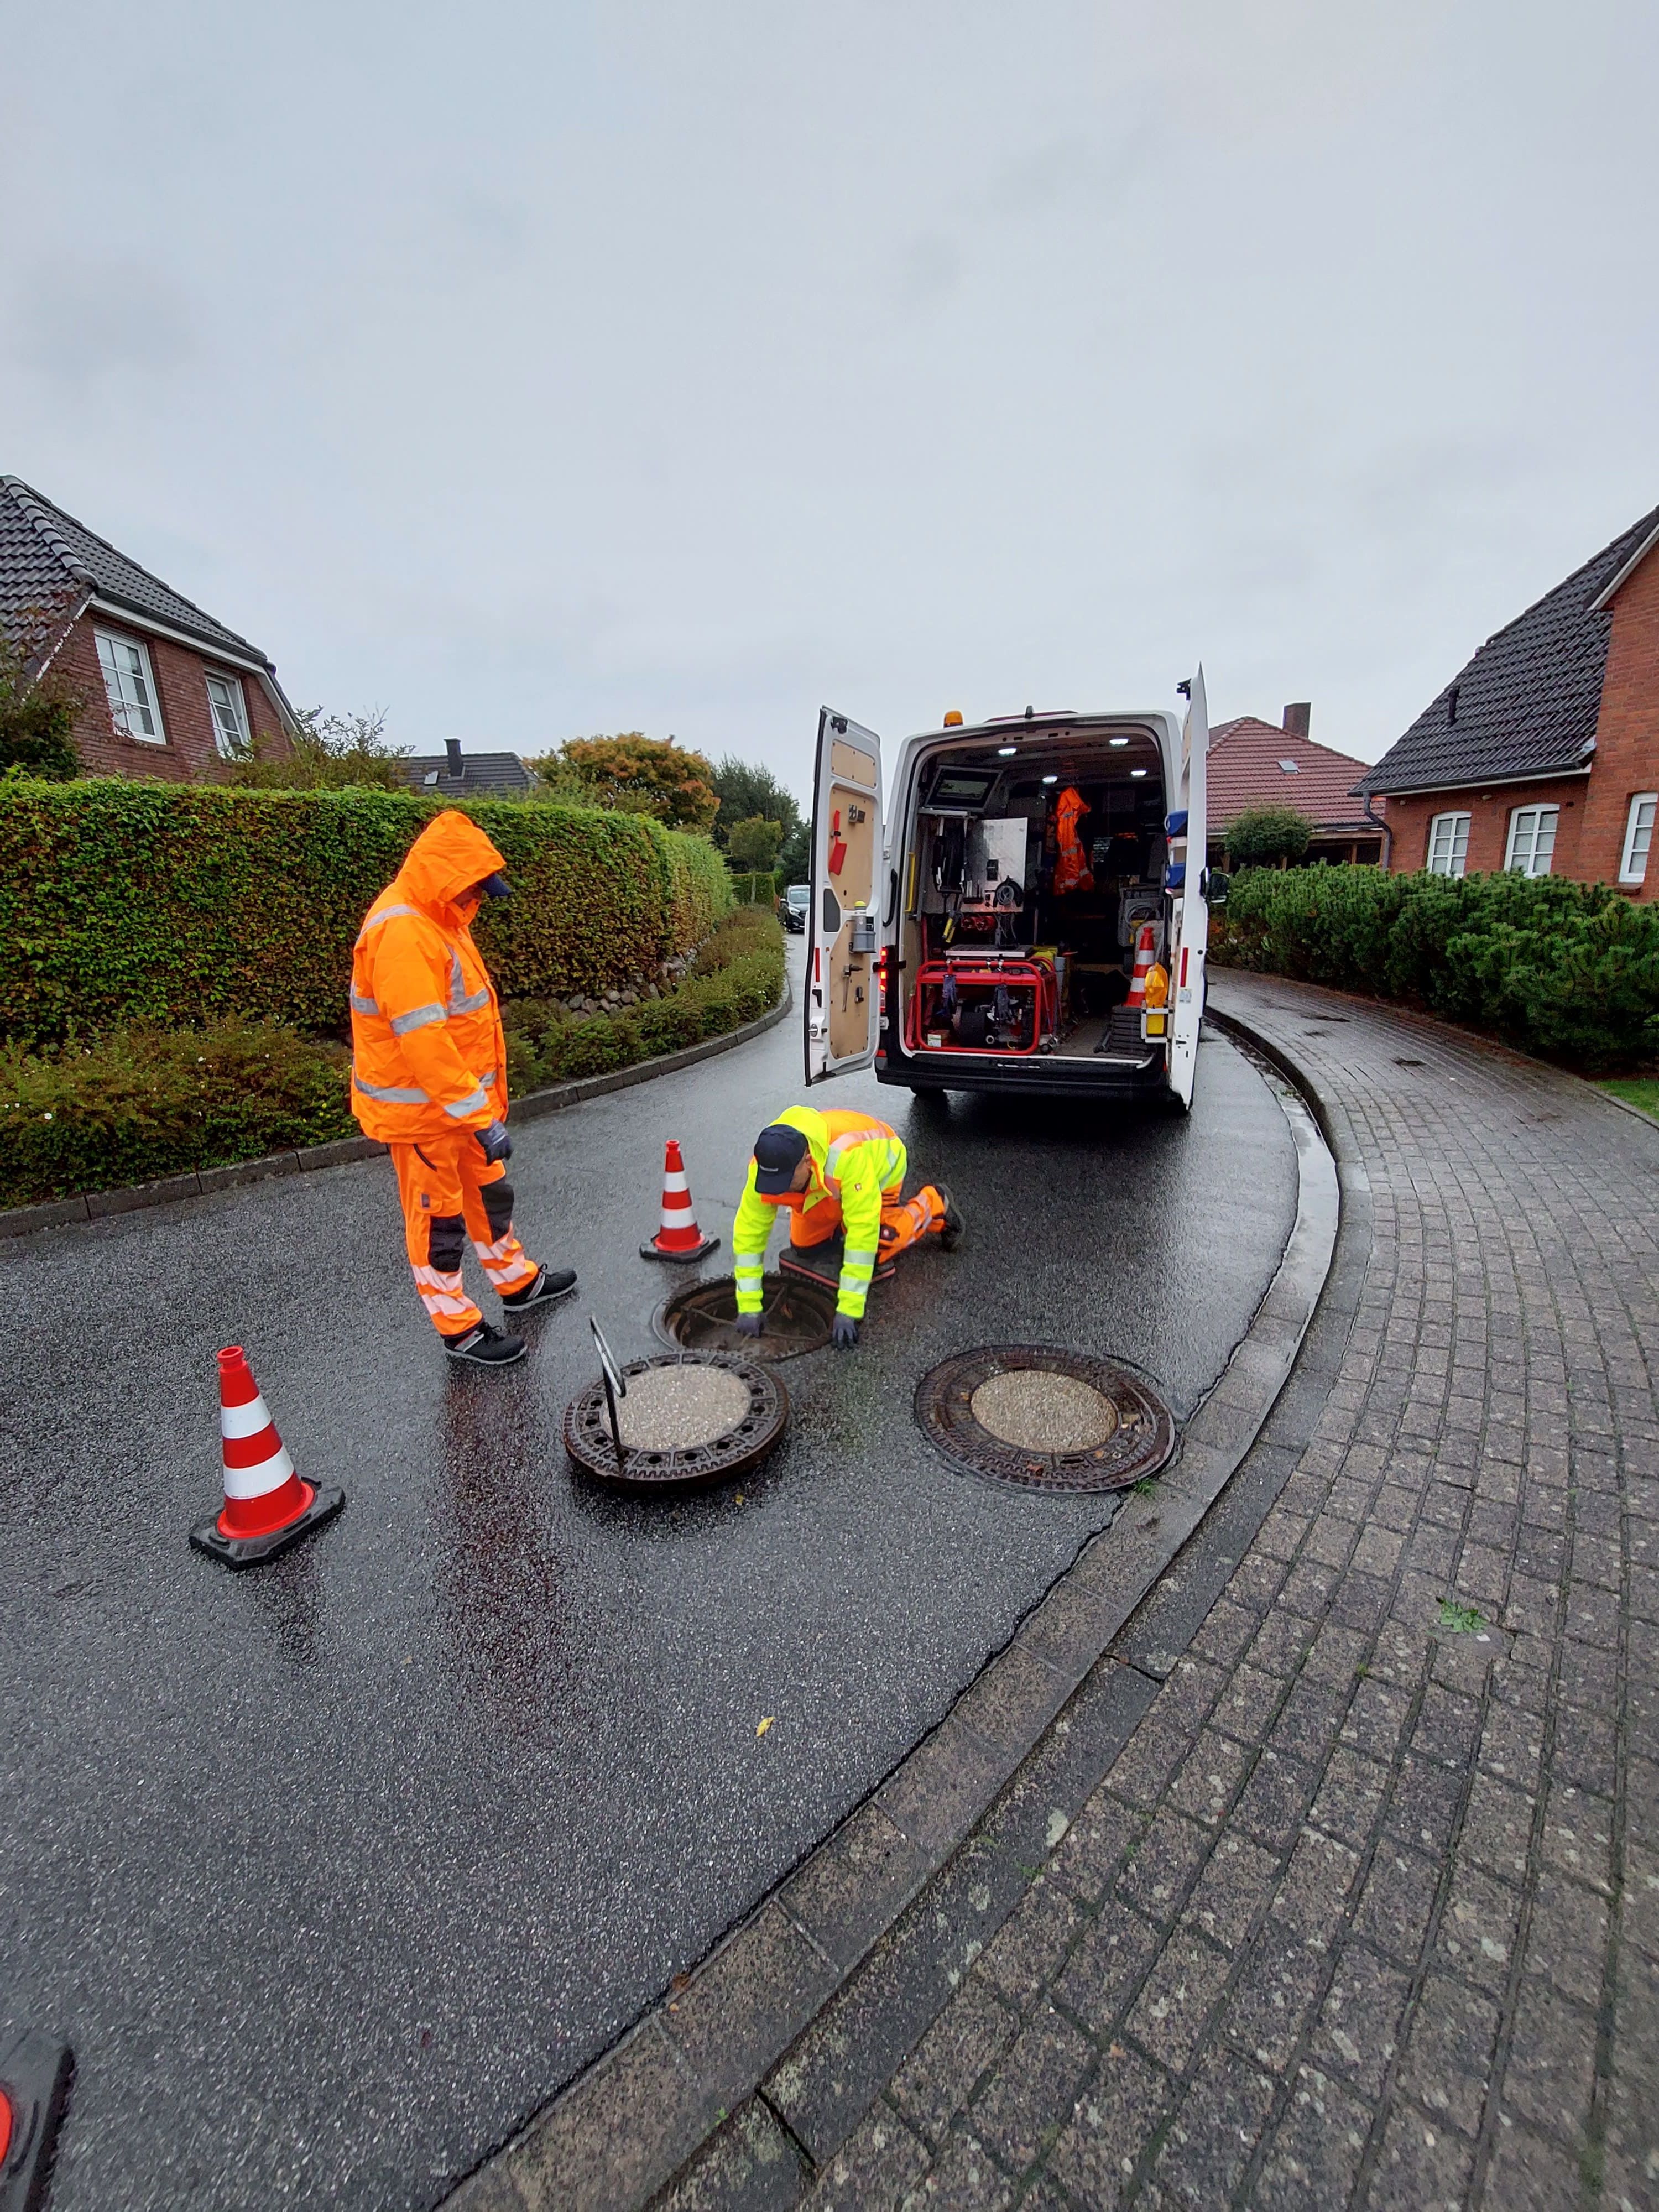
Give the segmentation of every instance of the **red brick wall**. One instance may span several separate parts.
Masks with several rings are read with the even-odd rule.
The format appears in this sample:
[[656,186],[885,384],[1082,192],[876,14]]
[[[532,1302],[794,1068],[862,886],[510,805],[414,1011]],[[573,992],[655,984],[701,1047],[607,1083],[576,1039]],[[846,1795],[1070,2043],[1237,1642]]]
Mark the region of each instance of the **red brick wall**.
[[1552,803],[1561,807],[1551,872],[1588,881],[1579,864],[1589,780],[1578,778],[1429,794],[1389,795],[1385,817],[1393,833],[1392,872],[1419,871],[1425,866],[1430,823],[1441,812],[1463,811],[1471,816],[1466,873],[1497,872],[1504,866],[1510,812],[1518,806]]
[[[1613,624],[1597,727],[1597,746],[1581,847],[1587,878],[1617,882],[1632,793],[1659,790],[1659,553],[1656,549],[1626,582],[1613,602]],[[1656,836],[1643,885],[1624,887],[1631,896],[1648,902],[1659,898],[1659,841]]]
[[[79,617],[53,660],[52,666],[68,677],[86,703],[75,732],[77,750],[88,772],[180,781],[222,781],[227,766],[219,756],[205,684],[207,672],[239,678],[249,723],[257,744],[275,752],[286,751],[288,740],[278,714],[264,684],[253,674],[112,617]],[[95,644],[95,628],[139,639],[147,649],[159,699],[164,744],[146,742],[118,732],[113,723]]]

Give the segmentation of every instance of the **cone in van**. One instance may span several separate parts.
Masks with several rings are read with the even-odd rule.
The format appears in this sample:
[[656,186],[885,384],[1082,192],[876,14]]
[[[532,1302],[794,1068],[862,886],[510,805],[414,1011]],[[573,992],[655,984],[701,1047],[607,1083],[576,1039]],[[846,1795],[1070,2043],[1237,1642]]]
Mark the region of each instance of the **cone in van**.
[[1133,977],[1125,1005],[1127,1008],[1138,1010],[1144,1005],[1146,978],[1154,963],[1154,933],[1151,923],[1143,924],[1138,937]]
[[653,1240],[639,1247],[642,1257],[682,1263],[695,1261],[719,1245],[719,1237],[704,1237],[698,1227],[678,1140],[666,1140],[663,1185],[659,1230]]
[[276,1557],[341,1510],[345,1501],[341,1489],[314,1485],[299,1477],[254,1380],[243,1347],[234,1345],[218,1352],[224,1501],[221,1513],[191,1529],[191,1544],[235,1570]]

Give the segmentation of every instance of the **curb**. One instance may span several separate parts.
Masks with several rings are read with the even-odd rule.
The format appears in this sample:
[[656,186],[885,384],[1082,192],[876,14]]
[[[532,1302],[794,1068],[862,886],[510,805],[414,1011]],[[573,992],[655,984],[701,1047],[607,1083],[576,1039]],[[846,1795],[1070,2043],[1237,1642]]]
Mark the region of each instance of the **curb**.
[[[141,1185],[78,1195],[0,1212],[0,1238],[21,1236],[41,1229],[123,1214],[252,1182],[310,1171],[384,1155],[388,1148],[380,1140],[357,1136],[242,1162],[190,1171]],[[670,1074],[752,1040],[785,1018],[793,1007],[793,985],[786,966],[784,995],[776,1008],[733,1031],[614,1072],[548,1086],[511,1103],[510,1115],[520,1121],[539,1118],[602,1095]]]
[[[726,2203],[734,2160],[769,2166],[789,2142],[779,2122],[814,2070],[836,2112],[812,2148],[819,2169],[862,2119],[887,2073],[870,2076],[869,2035],[854,2023],[861,1987],[916,1932],[936,1956],[933,1982],[911,1998],[901,2059],[947,2000],[959,1972],[1024,1896],[1032,1868],[1055,1847],[1170,1669],[1179,1613],[1200,1598],[1206,1575],[1169,1573],[1258,1440],[1284,1394],[1334,1272],[1346,1182],[1301,1094],[1268,1073],[1297,1143],[1298,1191],[1295,1223],[1273,1279],[1222,1374],[1183,1431],[1177,1456],[1150,1495],[1127,1494],[1113,1525],[1091,1540],[927,1738],[696,1968],[443,2202],[452,2212],[633,2212],[684,2176],[686,2203]],[[1243,1502],[1249,1538],[1291,1472],[1294,1454],[1282,1448],[1269,1489],[1256,1482]],[[954,1917],[970,1924],[953,1971],[938,1935]],[[1310,1427],[1330,1384],[1320,1362]],[[1214,1556],[1223,1583],[1237,1562],[1237,1548]],[[1126,1633],[1140,1648],[1132,1658],[1117,1649]]]

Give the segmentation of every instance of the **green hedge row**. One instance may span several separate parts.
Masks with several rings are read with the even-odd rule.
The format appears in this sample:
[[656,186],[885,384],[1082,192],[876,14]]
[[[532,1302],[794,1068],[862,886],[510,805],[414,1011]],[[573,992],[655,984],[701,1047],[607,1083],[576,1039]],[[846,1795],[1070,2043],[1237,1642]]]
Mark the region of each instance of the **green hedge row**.
[[782,875],[762,872],[750,874],[733,873],[731,879],[735,896],[739,904],[771,906],[785,887]]
[[1659,907],[1636,904],[1606,884],[1585,886],[1555,877],[1529,879],[1512,872],[1454,878],[1320,864],[1306,870],[1247,872],[1237,879],[1211,941],[1220,962],[1421,1005],[1451,1021],[1494,1033],[1521,1048],[1595,1070],[1627,1065],[1659,1055]]
[[[231,1018],[280,1022],[314,1034],[343,1034],[351,948],[365,910],[392,876],[436,805],[416,795],[372,791],[248,791],[98,779],[64,784],[17,781],[0,788],[0,1035],[32,1043],[95,1033],[132,1020],[167,1029]],[[732,899],[725,863],[707,840],[669,830],[646,816],[539,803],[469,802],[465,808],[505,854],[516,896],[479,917],[478,939],[503,994],[594,994],[633,981],[701,942]]]

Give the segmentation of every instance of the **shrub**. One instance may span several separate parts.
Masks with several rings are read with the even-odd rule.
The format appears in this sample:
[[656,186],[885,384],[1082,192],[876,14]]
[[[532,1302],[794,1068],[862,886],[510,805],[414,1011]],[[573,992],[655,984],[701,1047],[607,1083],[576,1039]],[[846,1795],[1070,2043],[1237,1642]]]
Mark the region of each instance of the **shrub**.
[[729,861],[734,870],[771,874],[784,839],[785,824],[780,820],[769,820],[757,815],[735,823],[731,830],[727,843]]
[[1230,863],[1235,869],[1299,861],[1307,853],[1315,825],[1294,808],[1274,805],[1244,809],[1225,832],[1225,845]]
[[1558,877],[1530,879],[1514,872],[1455,878],[1323,865],[1291,872],[1251,871],[1236,883],[1214,939],[1217,960],[1418,1004],[1448,1019],[1491,1031],[1522,1048],[1598,1069],[1649,1058],[1659,1050],[1659,908],[1636,905],[1604,884],[1587,887]]
[[23,653],[0,634],[0,774],[12,769],[41,780],[64,781],[78,776],[79,762],[73,741],[73,730],[85,703],[61,674],[51,671],[37,683],[27,677]]
[[278,756],[255,745],[247,757],[232,765],[230,781],[245,788],[304,790],[371,788],[401,791],[409,787],[402,761],[410,748],[390,746],[385,740],[385,710],[349,715],[324,714],[319,707],[300,711],[297,727],[289,732],[288,750]]
[[712,764],[700,753],[678,747],[672,738],[659,741],[634,731],[612,737],[599,736],[568,741],[555,752],[531,761],[529,766],[556,795],[627,811],[639,811],[680,828],[705,832],[714,824],[720,805]]

